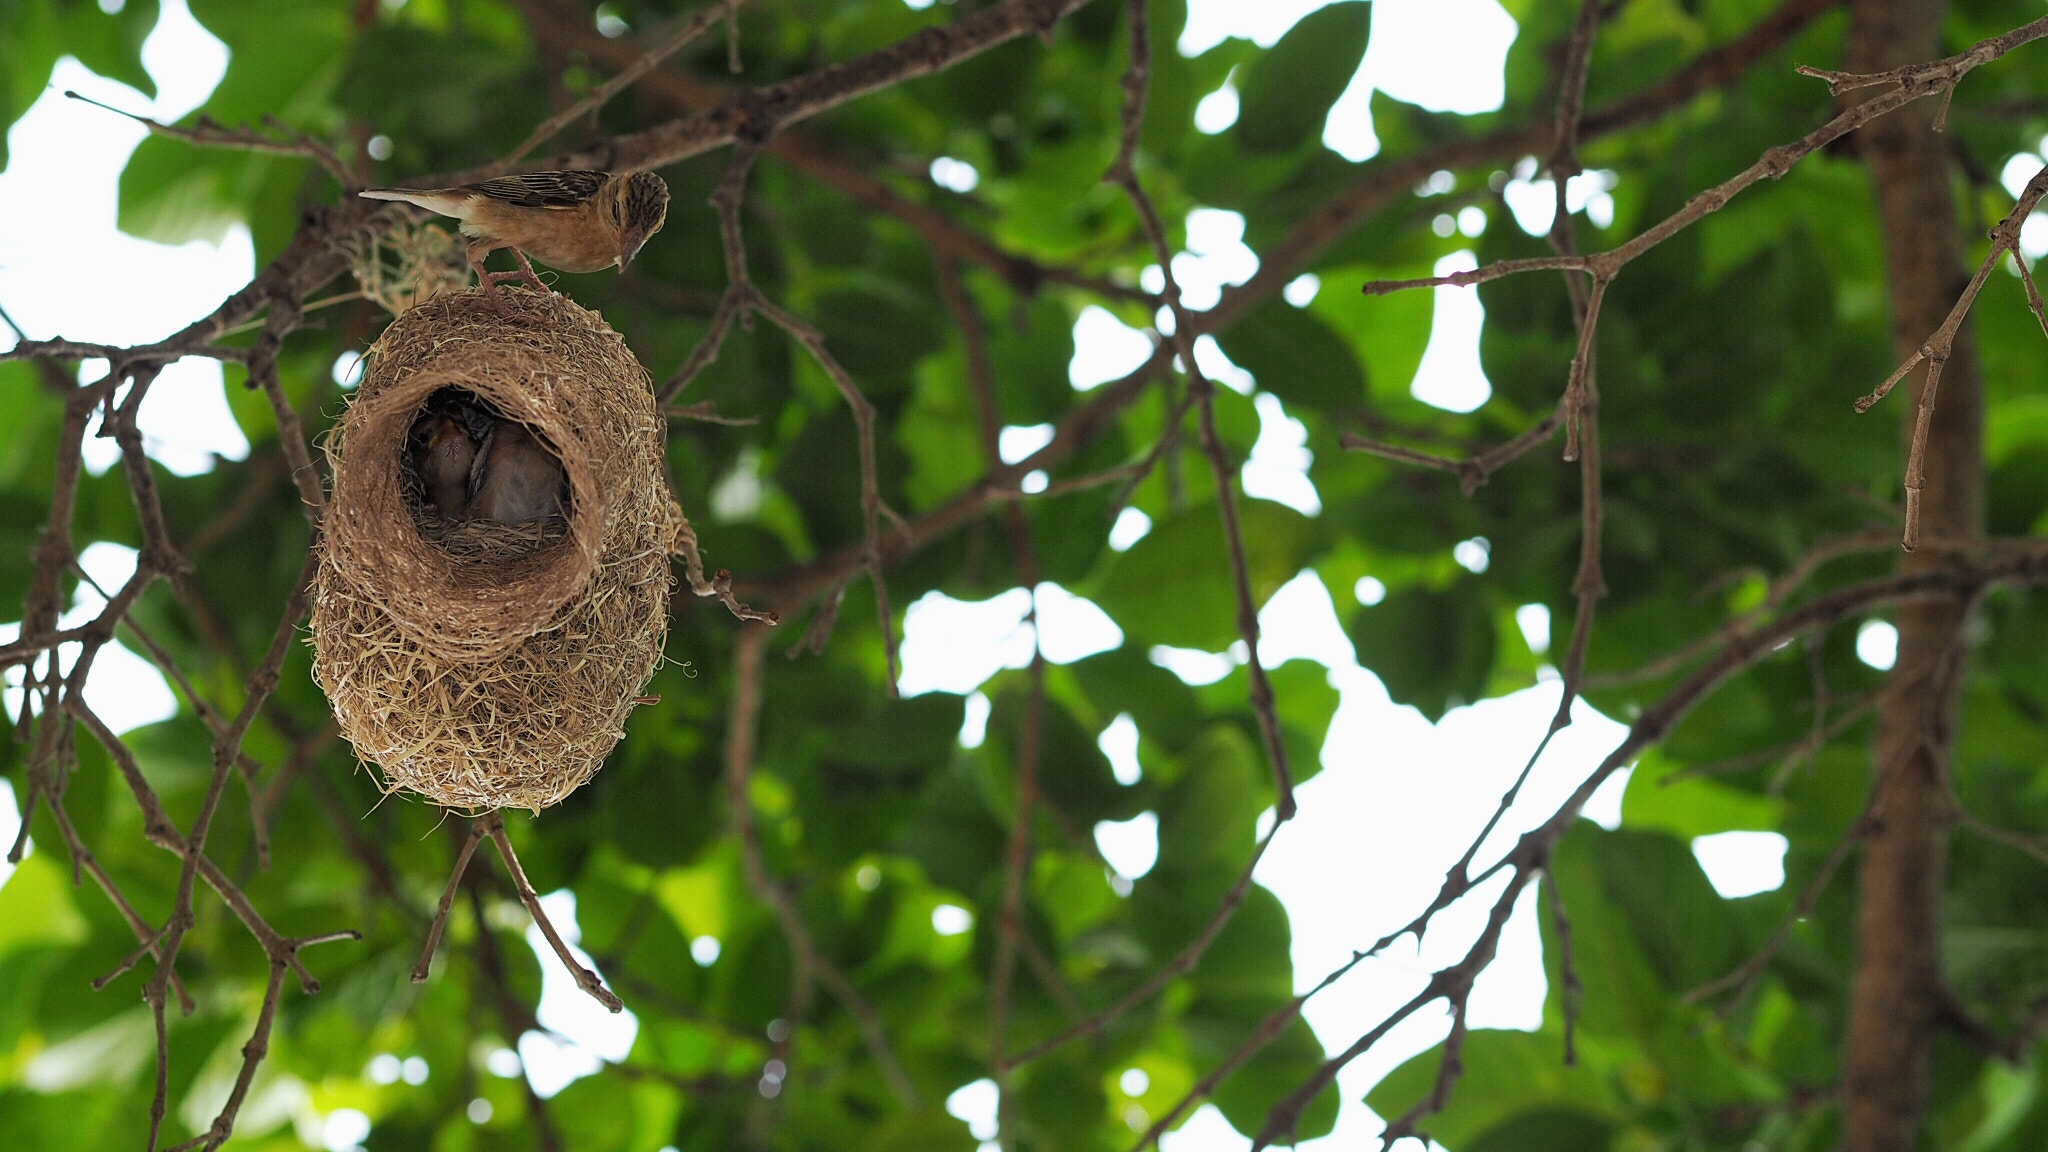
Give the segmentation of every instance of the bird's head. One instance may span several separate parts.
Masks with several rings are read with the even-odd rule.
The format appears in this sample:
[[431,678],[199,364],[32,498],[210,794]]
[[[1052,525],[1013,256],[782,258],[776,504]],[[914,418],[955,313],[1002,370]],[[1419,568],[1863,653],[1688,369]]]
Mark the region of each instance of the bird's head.
[[669,200],[669,190],[662,178],[651,172],[640,171],[625,176],[613,206],[614,222],[618,229],[619,243],[619,263],[622,268],[629,264],[647,240],[663,227]]

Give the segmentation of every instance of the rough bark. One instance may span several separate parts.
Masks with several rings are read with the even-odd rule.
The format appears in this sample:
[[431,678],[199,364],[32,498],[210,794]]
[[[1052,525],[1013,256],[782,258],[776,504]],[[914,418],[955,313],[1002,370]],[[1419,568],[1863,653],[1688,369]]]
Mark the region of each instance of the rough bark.
[[[1963,669],[1959,640],[1968,608],[1959,603],[1933,602],[1901,608],[1896,617],[1900,643],[1890,691],[1880,711],[1871,769],[1872,788],[1880,789],[1865,843],[1860,874],[1856,961],[1841,1093],[1845,1152],[1909,1152],[1918,1145],[1941,995],[1939,929],[1951,815],[1945,786]],[[1934,131],[1934,102],[1918,103],[1875,122],[1861,134],[1859,149],[1870,169],[1885,242],[1894,352],[1903,359],[1942,323],[1966,281],[1965,258],[1943,138]],[[1981,373],[1967,324],[1939,378],[1938,403],[1930,430],[1923,507],[1923,535],[1960,537],[1981,532],[1983,494]],[[1938,57],[1946,0],[1854,0],[1845,67],[1867,73]],[[1896,407],[1908,428],[1928,382],[1924,367],[1910,378],[1912,405]],[[1945,562],[1922,552],[1901,559],[1908,571]]]

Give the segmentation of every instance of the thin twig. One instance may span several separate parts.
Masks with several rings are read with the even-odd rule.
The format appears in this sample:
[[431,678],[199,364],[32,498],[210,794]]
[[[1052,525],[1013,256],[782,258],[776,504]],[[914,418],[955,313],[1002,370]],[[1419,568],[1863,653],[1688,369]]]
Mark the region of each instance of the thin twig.
[[1637,683],[1669,676],[1725,644],[1743,642],[1826,564],[1840,557],[1889,547],[1893,537],[1884,533],[1870,531],[1824,539],[1804,553],[1780,576],[1770,582],[1762,601],[1733,619],[1719,629],[1635,669],[1588,678],[1589,686],[1605,688]]
[[[1436,171],[1508,162],[1546,146],[1549,129],[1519,125],[1476,138],[1428,147],[1404,158],[1370,161],[1354,185],[1303,218],[1280,242],[1260,252],[1260,270],[1246,283],[1224,291],[1221,303],[1198,316],[1201,333],[1223,329],[1278,292],[1330,245],[1350,234],[1362,219],[1409,194],[1416,183]],[[896,561],[980,518],[990,500],[1014,490],[1018,479],[1032,470],[1051,470],[1078,453],[1114,424],[1116,416],[1140,394],[1142,386],[1171,366],[1175,348],[1162,342],[1152,358],[1125,377],[1096,389],[1086,403],[1058,419],[1054,439],[1025,461],[992,468],[982,480],[912,522],[909,531],[884,540],[884,561]],[[1650,121],[1682,107],[1702,93],[1729,85],[1835,5],[1839,0],[1788,0],[1742,35],[1708,51],[1663,82],[1585,114],[1582,136],[1604,136]],[[777,597],[794,601],[840,587],[865,563],[864,552],[854,545],[783,573],[772,585]],[[1555,414],[1530,432],[1540,441],[1553,434],[1562,417]],[[1504,445],[1506,462],[1528,448]]]
[[438,903],[430,924],[420,959],[411,971],[410,978],[413,983],[423,983],[428,979],[433,959],[450,917],[454,900],[476,848],[489,831],[484,819],[480,818],[471,821],[470,829],[458,851],[448,883]]
[[[1683,999],[1689,1003],[1699,1002],[1732,990],[1734,994],[1720,1007],[1723,1018],[1732,1013],[1744,1000],[1796,926],[1809,915],[1832,878],[1854,847],[1879,829],[1890,782],[1923,748],[1914,742],[1900,749],[1888,762],[1879,764],[1869,783],[1862,808],[1841,834],[1821,867],[1806,884],[1765,945],[1740,966],[1721,977],[1685,993]],[[1949,669],[1962,658],[1963,640],[1960,632],[1940,658],[1924,666],[1921,677],[1893,678],[1880,697],[1924,698],[1928,710],[1940,709],[1940,695],[1929,688],[1944,681]]]
[[880,496],[874,425],[877,412],[847,372],[825,348],[823,335],[814,327],[762,298],[752,306],[805,346],[834,383],[854,415],[859,445],[865,564],[877,602],[877,613],[882,635],[890,696],[900,695],[900,651],[887,586],[881,548],[880,516],[885,508]]
[[494,809],[480,817],[479,822],[496,846],[519,897],[554,952],[573,977],[577,985],[612,1013],[620,1013],[625,1003],[604,986],[600,977],[575,957],[546,913],[538,895],[527,878],[505,830],[501,810]]
[[1274,1107],[1253,1148],[1264,1148],[1292,1133],[1304,1108],[1351,1062],[1370,1049],[1395,1026],[1432,1001],[1470,993],[1465,981],[1477,957],[1490,957],[1511,907],[1532,876],[1548,867],[1552,851],[1595,792],[1618,771],[1665,738],[1678,722],[1725,681],[1757,663],[1779,644],[1883,605],[1934,596],[1967,601],[2003,583],[2048,581],[2048,545],[2038,551],[2014,552],[1974,568],[1961,561],[1949,568],[1912,571],[1843,588],[1791,610],[1761,631],[1756,644],[1728,645],[1638,716],[1628,733],[1545,821],[1521,836],[1512,850],[1465,885],[1467,890],[1503,873],[1509,878],[1489,917],[1488,925],[1463,959],[1432,976],[1429,986],[1323,1065],[1293,1094]]
[[[1005,1150],[1015,1146],[1015,1125],[1010,1122],[1015,1100],[1003,1059],[1008,1047],[1015,961],[1020,951],[1055,997],[1066,990],[1049,962],[1038,956],[1024,918],[1025,889],[1032,855],[1032,834],[1039,798],[1039,774],[1046,710],[1045,657],[1037,639],[1039,628],[1035,601],[1024,622],[1033,632],[1033,653],[1028,669],[1029,691],[1016,759],[1016,790],[1005,851],[999,932],[990,977],[989,1043],[998,1091],[998,1142]],[[1000,461],[999,441],[1002,422],[983,323],[954,263],[943,256],[936,262],[941,294],[966,344],[969,386],[974,398],[983,451],[989,463]],[[1024,588],[1035,591],[1040,582],[1040,568],[1029,522],[1021,506],[1013,502],[1002,508],[1015,563]]]
[[1281,1036],[1299,1016],[1307,1001],[1350,973],[1369,954],[1354,951],[1350,960],[1328,974],[1315,987],[1297,995],[1280,1008],[1268,1014],[1244,1041],[1198,1081],[1167,1111],[1155,1119],[1133,1147],[1132,1152],[1140,1152],[1153,1145],[1185,1115],[1203,1100],[1211,1096],[1220,1084],[1254,1055]]
[[[1901,542],[1902,550],[1913,553],[1919,546],[1921,501],[1925,483],[1925,454],[1941,377],[1961,328],[1991,272],[2008,252],[2020,260],[2019,240],[2022,227],[2044,195],[2048,195],[2048,165],[2032,176],[2011,212],[1990,232],[1991,248],[1938,329],[1877,388],[1854,403],[1858,412],[1867,412],[1915,368],[1924,363],[1927,369],[1916,406],[1905,478],[1905,521]],[[2036,291],[2030,298],[2030,304],[2039,298]]]
[[895,1056],[879,1014],[829,957],[818,949],[790,893],[767,872],[747,786],[753,770],[761,699],[762,657],[768,635],[763,627],[741,626],[735,641],[734,687],[729,706],[726,737],[727,803],[740,843],[749,888],[774,912],[798,966],[816,976],[855,1019],[866,1045],[892,1089],[907,1107],[916,1108],[921,1096]]
[[[593,89],[580,100],[537,126],[520,145],[506,155],[505,163],[515,163],[569,125],[583,117],[594,113],[611,99],[686,46],[712,25],[722,20],[727,21],[730,33],[736,21],[737,8],[744,0],[721,0],[714,6],[705,8],[683,22],[665,39],[644,53],[630,65]],[[737,72],[737,43],[733,40],[730,49]]]
[[1172,252],[1159,214],[1136,172],[1136,154],[1149,86],[1149,38],[1144,0],[1129,0],[1126,6],[1131,58],[1123,83],[1124,92],[1122,145],[1104,180],[1121,187],[1138,214],[1164,282],[1163,295],[1176,320],[1173,340],[1199,411],[1202,446],[1210,464],[1230,560],[1239,636],[1246,646],[1250,701],[1263,736],[1276,791],[1275,811],[1278,824],[1290,820],[1296,812],[1293,781],[1270,682],[1260,654],[1257,604],[1253,597],[1235,490],[1239,473],[1216,427],[1213,385],[1198,365],[1194,347],[1197,320],[1184,301],[1172,267]]
[[346,193],[362,187],[362,182],[329,145],[307,134],[295,132],[269,116],[265,116],[265,127],[283,134],[283,138],[265,135],[245,126],[232,130],[202,115],[191,128],[179,128],[115,107],[67,89],[65,96],[120,115],[146,127],[151,133],[198,146],[298,157],[313,160],[329,173]]
[[1896,70],[1901,74],[1893,90],[1848,108],[1796,140],[1770,149],[1738,174],[1693,196],[1682,208],[1616,248],[1586,256],[1554,256],[1509,260],[1440,276],[1368,282],[1363,289],[1368,296],[1442,285],[1473,286],[1524,272],[1548,270],[1575,270],[1610,279],[1632,260],[1730,202],[1736,195],[1765,178],[1777,179],[1800,160],[1879,117],[1922,98],[1947,91],[1968,72],[2005,54],[2013,47],[2048,34],[2048,18],[2040,19],[2003,36],[1989,39],[1956,56]]
[[[162,936],[161,930],[151,928],[133,906],[82,840],[60,799],[53,799],[48,802],[52,818],[66,842],[73,860],[86,874],[91,875],[128,924],[146,953],[153,958],[160,956],[158,944]],[[197,1007],[182,981],[174,972],[172,979],[172,989],[178,997],[182,1013],[189,1016]]]
[[1175,980],[1194,970],[1251,890],[1256,867],[1282,825],[1276,822],[1263,839],[1259,840],[1237,879],[1202,928],[1166,965],[1104,1009],[999,1064],[998,1069],[1014,1068],[1032,1062],[1078,1038],[1098,1035],[1111,1024],[1159,993]]
[[1780,765],[1767,788],[1767,794],[1779,796],[1798,764],[1809,759],[1828,743],[1859,723],[1874,710],[1882,698],[1882,693],[1871,693],[1789,745],[1746,755],[1685,767],[1660,779],[1660,786],[1668,786],[1690,778],[1730,774],[1746,771],[1774,761]]
[[659,400],[665,407],[706,368],[716,360],[728,331],[744,306],[746,295],[744,288],[729,287],[714,312],[706,334],[693,349],[690,355],[666,384],[659,395]]
[[666,405],[660,411],[665,418],[734,427],[746,427],[758,425],[761,419],[757,416],[743,417],[732,417],[719,414],[712,401],[708,400],[689,405]]
[[[543,1031],[533,1011],[512,992],[496,937],[488,924],[481,883],[473,881],[467,886],[473,916],[479,926],[474,943],[477,972],[492,995],[492,999],[508,1036],[520,1036],[529,1031]],[[534,1089],[530,1077],[520,1076],[520,1081],[540,1152],[560,1152],[563,1146],[545,1099]]]
[[1563,1019],[1563,1060],[1567,1067],[1577,1066],[1576,1029],[1583,1007],[1584,989],[1576,967],[1572,928],[1564,898],[1562,887],[1552,869],[1545,872],[1550,900],[1553,928],[1558,940],[1560,975],[1560,1001]]

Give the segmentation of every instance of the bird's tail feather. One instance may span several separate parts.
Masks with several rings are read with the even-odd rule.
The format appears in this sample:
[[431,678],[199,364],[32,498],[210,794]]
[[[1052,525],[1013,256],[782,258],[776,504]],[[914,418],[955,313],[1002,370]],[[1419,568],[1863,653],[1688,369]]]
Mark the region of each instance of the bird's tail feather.
[[407,202],[444,215],[458,215],[466,197],[443,190],[403,189],[367,189],[359,192],[359,196],[377,200]]

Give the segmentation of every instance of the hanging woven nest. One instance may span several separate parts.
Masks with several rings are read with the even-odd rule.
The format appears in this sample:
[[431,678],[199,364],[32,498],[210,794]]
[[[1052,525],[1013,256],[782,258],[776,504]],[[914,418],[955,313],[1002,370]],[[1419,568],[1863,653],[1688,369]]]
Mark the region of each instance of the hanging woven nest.
[[[312,627],[315,678],[332,703],[340,729],[363,759],[379,766],[385,791],[408,790],[457,809],[546,808],[589,780],[624,733],[624,722],[661,658],[672,578],[669,564],[683,521],[665,480],[665,432],[646,371],[602,318],[559,295],[501,290],[511,314],[491,310],[475,290],[436,296],[396,318],[370,352],[365,378],[327,444],[334,488],[324,523]],[[419,425],[433,407],[454,404],[481,425],[540,446],[559,466],[561,497],[548,516],[519,524],[440,517],[420,474]]]

